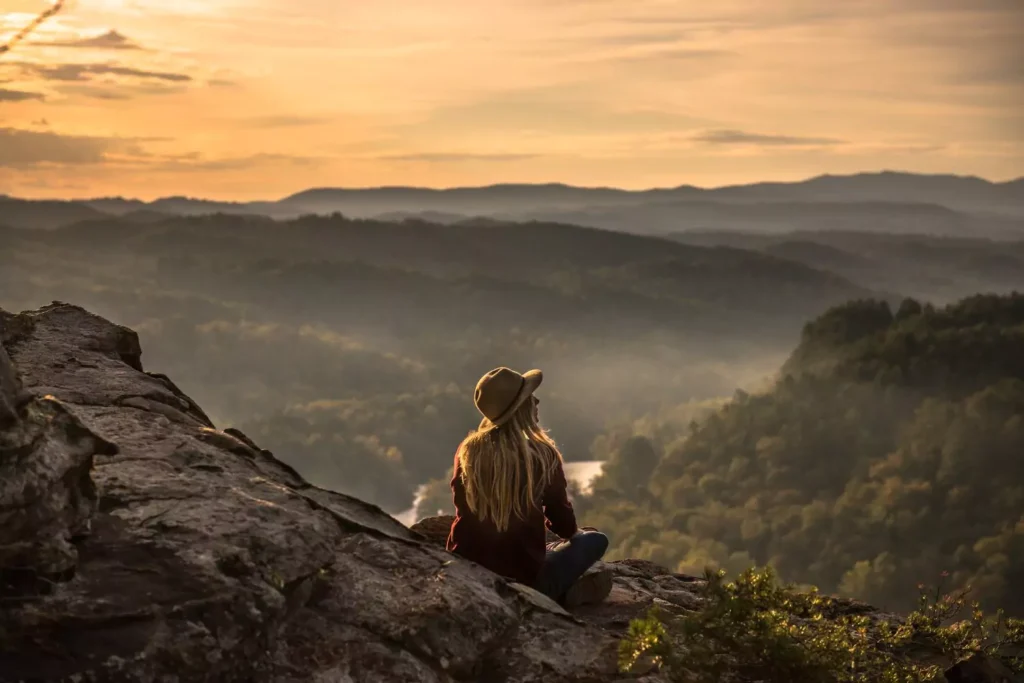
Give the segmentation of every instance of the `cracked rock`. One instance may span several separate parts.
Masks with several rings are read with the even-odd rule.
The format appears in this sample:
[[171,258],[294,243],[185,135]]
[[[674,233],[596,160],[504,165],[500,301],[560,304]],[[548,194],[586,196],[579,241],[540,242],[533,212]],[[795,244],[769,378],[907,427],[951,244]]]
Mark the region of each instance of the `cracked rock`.
[[236,430],[218,430],[168,378],[143,372],[137,337],[130,331],[72,305],[56,304],[0,320],[16,322],[4,332],[0,382],[0,567],[30,567],[40,584],[0,607],[0,681],[231,682],[369,681],[387,683],[479,681],[566,683],[622,680],[615,667],[616,635],[545,604],[543,599],[433,545],[373,505],[310,485],[297,472]]

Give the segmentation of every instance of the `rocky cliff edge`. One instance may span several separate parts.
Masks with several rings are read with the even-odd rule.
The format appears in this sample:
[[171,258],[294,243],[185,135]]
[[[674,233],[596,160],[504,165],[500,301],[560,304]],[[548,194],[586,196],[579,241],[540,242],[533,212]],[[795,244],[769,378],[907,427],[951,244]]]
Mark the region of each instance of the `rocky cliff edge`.
[[0,683],[19,681],[355,683],[450,683],[458,681],[521,683],[663,681],[662,674],[626,675],[616,672],[617,643],[630,621],[655,604],[670,612],[698,607],[701,581],[640,561],[608,563],[616,578],[608,601],[569,614],[541,595],[443,551],[448,519],[425,520],[410,530],[372,504],[310,485],[297,472],[236,430],[218,430],[199,407],[165,376],[143,371],[138,335],[75,306],[56,303],[35,311],[0,316]]
[[371,504],[310,485],[290,467],[234,429],[217,430],[201,409],[165,376],[144,372],[137,334],[73,305],[57,304],[21,314],[0,314],[0,681],[273,681],[278,682],[625,681],[637,678],[616,674],[616,632],[653,600],[690,604],[695,599],[689,582],[642,563],[615,565],[619,583],[612,600],[590,618],[566,613],[538,593],[507,582],[474,564],[455,557]]

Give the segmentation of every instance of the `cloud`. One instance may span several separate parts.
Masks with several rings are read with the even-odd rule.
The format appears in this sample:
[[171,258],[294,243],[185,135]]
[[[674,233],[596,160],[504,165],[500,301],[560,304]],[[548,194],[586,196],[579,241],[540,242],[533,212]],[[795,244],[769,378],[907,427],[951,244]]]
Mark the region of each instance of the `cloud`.
[[134,139],[109,137],[66,135],[47,131],[38,131],[10,128],[0,128],[0,167],[24,168],[44,164],[84,165],[105,163],[113,155],[122,154],[139,156],[144,154]]
[[711,127],[719,124],[715,121],[690,115],[684,111],[674,111],[640,105],[630,102],[610,101],[605,94],[588,82],[561,86],[517,89],[495,92],[481,92],[470,100],[436,107],[420,120],[395,126],[390,129],[405,145],[413,141],[418,146],[462,146],[469,135],[480,134],[490,139],[497,133],[506,140],[554,136],[564,139],[692,130],[697,127]]
[[54,84],[62,94],[75,95],[101,100],[118,101],[145,95],[156,95],[177,92],[194,82],[193,77],[186,73],[142,69],[114,63],[64,63],[50,64],[30,62],[16,62],[11,64],[21,68],[23,79],[39,79]]
[[31,45],[51,47],[84,48],[112,50],[142,50],[142,47],[122,34],[115,30],[111,30],[95,36],[59,41],[34,41]]
[[18,102],[30,100],[39,100],[44,99],[43,93],[6,89],[0,88],[0,102]]
[[256,167],[271,168],[286,166],[313,166],[326,162],[327,158],[274,153],[258,153],[233,157],[211,158],[194,151],[167,154],[153,153],[143,148],[140,143],[169,142],[169,138],[155,137],[128,138],[105,136],[90,136],[63,134],[45,130],[34,130],[0,127],[0,168],[24,170],[52,166],[88,166],[92,169],[132,169],[149,172],[231,171],[252,169]]
[[[89,85],[70,85],[61,89],[62,93],[82,96],[94,99],[109,101],[122,101],[131,99],[139,94],[136,88],[128,88],[122,84],[110,87],[95,86]],[[168,92],[167,88],[162,88],[157,91],[164,92]]]
[[[633,50],[625,50],[596,56],[596,61],[642,62],[657,62],[661,64],[670,66],[674,63],[685,62],[703,62],[715,60],[721,60],[737,56],[735,52],[719,49],[702,49],[690,47],[680,47],[660,48],[653,49]],[[701,68],[706,69],[707,65],[702,63]]]
[[791,146],[833,146],[845,144],[845,140],[825,137],[809,137],[755,133],[738,130],[723,129],[705,131],[691,136],[690,140],[711,145],[748,145],[782,147]]
[[837,153],[846,155],[869,154],[906,155],[929,154],[950,149],[947,145],[927,143],[862,143],[860,144],[852,144],[836,150]]
[[145,70],[109,63],[68,63],[51,65],[21,62],[17,64],[27,73],[45,80],[64,82],[80,82],[94,80],[95,76],[111,75],[144,80],[153,80],[165,82],[184,83],[192,81],[192,77],[188,74],[171,72]]
[[569,42],[576,43],[598,44],[612,46],[635,45],[649,45],[678,44],[682,38],[681,31],[661,31],[659,32],[626,32],[612,33],[565,39]]
[[150,158],[152,165],[147,166],[147,170],[158,171],[218,171],[247,170],[257,167],[277,167],[285,165],[300,166],[315,166],[329,161],[328,158],[275,153],[258,153],[234,157],[206,158],[196,151],[182,154]]
[[662,19],[643,22],[616,22],[610,27],[605,23],[593,30],[586,24],[582,25],[583,30],[570,35],[562,35],[548,38],[543,41],[549,48],[574,50],[591,48],[596,46],[611,47],[665,46],[682,47],[693,47],[693,39],[704,34],[716,35],[735,30],[741,25],[732,23],[718,22],[699,23],[682,20],[666,20]]
[[374,157],[380,160],[404,161],[430,163],[455,163],[479,161],[486,162],[507,162],[539,158],[543,155],[534,154],[499,153],[489,154],[462,153],[413,153],[409,154],[386,155]]
[[270,116],[260,116],[243,119],[239,122],[253,127],[264,128],[297,127],[319,125],[327,123],[333,120],[332,117],[324,116],[302,115],[272,115]]

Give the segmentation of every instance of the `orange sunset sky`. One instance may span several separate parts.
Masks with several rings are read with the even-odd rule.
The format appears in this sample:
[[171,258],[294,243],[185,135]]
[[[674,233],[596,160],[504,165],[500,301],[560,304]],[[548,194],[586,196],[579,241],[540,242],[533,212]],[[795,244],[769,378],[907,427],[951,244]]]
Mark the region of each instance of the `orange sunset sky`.
[[[0,193],[31,197],[133,196],[148,199],[173,193],[222,199],[276,198],[311,186],[425,185],[435,187],[503,182],[560,182],[633,188],[687,184],[706,186],[883,169],[979,175],[997,181],[1024,175],[1024,0],[192,0],[69,0],[63,11],[0,60]],[[0,34],[10,36],[48,5],[40,0],[0,0]]]

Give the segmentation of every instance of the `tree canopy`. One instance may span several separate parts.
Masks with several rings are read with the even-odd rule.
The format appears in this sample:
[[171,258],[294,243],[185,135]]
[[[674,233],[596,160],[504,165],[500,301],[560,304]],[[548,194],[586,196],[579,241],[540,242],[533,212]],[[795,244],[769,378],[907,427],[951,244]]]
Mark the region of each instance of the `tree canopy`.
[[885,301],[856,301],[833,308],[804,327],[803,338],[769,391],[738,395],[679,438],[670,431],[649,431],[661,461],[640,492],[634,478],[647,467],[608,466],[601,489],[578,503],[588,522],[611,532],[615,555],[652,559],[692,573],[708,562],[736,573],[752,565],[770,565],[789,580],[810,583],[885,606],[902,608],[917,584],[945,570],[955,585],[971,585],[983,602],[1024,614],[1024,599],[1017,588],[1024,577],[1024,295],[978,295],[940,309],[906,300],[894,314]]

